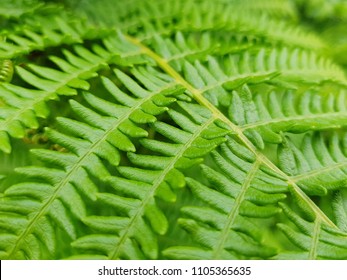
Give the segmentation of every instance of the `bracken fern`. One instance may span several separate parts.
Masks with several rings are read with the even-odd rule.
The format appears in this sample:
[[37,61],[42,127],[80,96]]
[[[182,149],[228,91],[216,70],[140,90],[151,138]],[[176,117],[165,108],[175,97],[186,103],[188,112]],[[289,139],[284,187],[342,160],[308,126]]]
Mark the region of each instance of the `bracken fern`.
[[191,0],[67,1],[15,0],[0,3],[0,259],[347,259],[347,95],[346,62],[342,57],[346,49],[346,5],[341,1],[327,2],[318,14],[321,1],[279,0]]

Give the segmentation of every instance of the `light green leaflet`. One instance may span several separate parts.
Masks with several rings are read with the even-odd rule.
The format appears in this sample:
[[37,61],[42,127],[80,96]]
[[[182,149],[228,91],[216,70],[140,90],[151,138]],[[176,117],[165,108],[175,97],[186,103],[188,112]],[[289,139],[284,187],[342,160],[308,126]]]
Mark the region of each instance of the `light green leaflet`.
[[[60,1],[56,4],[47,4],[39,0],[17,0],[0,3],[0,60],[0,259],[347,259],[347,136],[346,131],[347,117],[346,66],[333,57],[342,51],[329,46],[329,29],[324,26],[324,37],[315,32],[315,20],[331,20],[329,12],[316,18],[308,13],[295,0],[249,0],[107,1]],[[304,27],[302,16],[313,19],[311,32]]]

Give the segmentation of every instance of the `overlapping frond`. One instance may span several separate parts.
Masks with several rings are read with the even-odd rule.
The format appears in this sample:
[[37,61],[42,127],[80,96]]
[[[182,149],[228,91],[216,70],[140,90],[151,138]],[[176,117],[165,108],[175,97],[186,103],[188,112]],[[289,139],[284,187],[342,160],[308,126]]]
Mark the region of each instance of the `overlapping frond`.
[[[200,76],[207,77],[199,74],[197,71],[185,73],[186,80],[181,76],[164,60],[159,56],[144,47],[141,47],[149,56],[156,60],[165,71],[173,76],[188,89],[194,96],[198,100],[218,116],[229,124],[230,129],[235,131],[239,140],[245,144],[255,155],[258,163],[268,167],[278,176],[281,176],[285,180],[289,181],[294,194],[301,198],[305,203],[307,208],[315,213],[319,219],[321,223],[325,223],[332,227],[334,225],[317,206],[303,193],[298,185],[284,174],[277,170],[275,166],[257,152],[247,138],[247,136],[232,123],[231,124],[223,118],[222,114],[213,108],[213,105],[202,96],[203,91],[198,83],[202,80]],[[173,247],[175,248],[168,249],[168,252],[173,252],[173,256],[177,253],[178,258],[197,258],[197,255],[192,254],[188,257],[191,247],[188,248],[188,251],[185,251],[186,247],[182,249],[187,255],[180,254],[182,248]],[[193,242],[197,242],[201,247],[202,243],[199,241],[203,238],[198,235],[194,235]],[[130,40],[140,46],[142,44],[135,40]],[[204,255],[202,259],[208,255]]]
[[0,84],[0,96],[5,104],[1,109],[0,118],[0,149],[8,154],[11,150],[11,146],[9,136],[17,138],[22,138],[25,134],[25,128],[37,128],[39,125],[37,118],[44,118],[48,116],[49,112],[46,103],[49,100],[53,100],[58,99],[60,95],[72,96],[77,94],[77,89],[88,90],[90,85],[87,80],[98,75],[97,71],[102,68],[108,67],[107,63],[114,55],[99,47],[98,55],[81,46],[76,45],[73,52],[67,50],[63,50],[65,60],[54,55],[50,58],[58,67],[58,69],[31,64],[26,67],[16,66],[16,72],[30,87],[19,86],[7,83]]
[[[214,104],[220,103],[226,105],[231,97],[230,90],[235,89],[246,82],[251,84],[273,82],[290,82],[295,85],[305,78],[305,83],[314,83],[326,81],[335,81],[339,80],[342,84],[346,84],[345,76],[341,69],[335,67],[333,63],[331,66],[323,64],[320,67],[318,62],[313,61],[306,65],[304,61],[302,65],[297,65],[295,61],[299,61],[295,56],[295,51],[288,57],[288,53],[284,50],[276,57],[277,53],[273,52],[267,57],[264,49],[253,56],[246,52],[240,55],[230,56],[222,60],[222,64],[214,58],[209,58],[208,64],[203,64],[197,61],[193,65],[189,63],[185,62],[184,69],[185,78],[197,88],[203,91],[204,95]],[[297,76],[302,73],[301,77]],[[279,62],[283,60],[283,64]],[[322,75],[325,71],[326,75]]]
[[[107,26],[111,25],[120,28],[124,33],[135,34],[139,38],[143,40],[147,40],[158,35],[170,35],[174,32],[179,31],[185,32],[198,31],[222,31],[227,34],[252,35],[276,45],[284,43],[287,45],[320,50],[324,49],[324,42],[316,36],[292,23],[262,15],[252,2],[248,5],[242,1],[234,1],[230,2],[226,1],[210,1],[182,0],[171,2],[161,0],[149,1],[132,1],[112,3],[108,1],[99,1],[96,3],[87,0],[80,3],[79,9],[85,12],[89,16],[95,19],[98,23],[102,22]],[[108,15],[110,11],[114,11],[115,16],[111,18]]]
[[239,53],[252,48],[257,44],[261,44],[266,45],[266,43],[260,41],[260,39],[255,36],[250,35],[228,34],[227,36],[222,32],[190,32],[188,35],[181,32],[174,33],[173,39],[162,36],[156,36],[151,40],[147,40],[148,45],[150,46],[176,69],[181,70],[182,66],[186,60],[192,63],[197,60],[201,61],[205,61],[212,55],[218,57],[234,53]]
[[346,200],[347,192],[345,189],[334,193],[332,207],[334,217],[336,221],[336,224],[341,231],[347,232],[347,209]]
[[26,24],[5,35],[6,40],[0,41],[0,59],[8,59],[21,56],[22,55],[29,54],[34,51],[42,51],[50,47],[54,47],[72,44],[82,43],[85,40],[99,39],[104,37],[111,32],[105,29],[98,28],[89,24],[84,21],[78,21],[74,20],[66,21],[57,16],[43,23],[35,22],[34,28],[30,25]]
[[230,55],[228,59],[225,60],[225,67],[239,70],[235,73],[247,73],[251,76],[253,72],[279,71],[282,74],[278,76],[278,80],[304,84],[312,84],[328,81],[339,83],[345,86],[347,84],[345,75],[342,69],[331,60],[320,56],[316,52],[300,49],[293,49],[285,47],[283,48],[274,48],[270,49],[266,48],[262,48],[256,51],[251,51],[234,55]]
[[346,2],[342,0],[316,0],[302,1],[296,0],[297,3],[302,12],[303,15],[311,20],[319,22],[319,23],[331,20],[335,21],[337,19],[345,21],[347,20],[346,14],[347,8]]
[[[69,102],[73,110],[81,121],[64,118],[58,118],[58,124],[64,132],[48,129],[48,135],[51,140],[70,151],[65,153],[48,150],[33,150],[33,153],[45,164],[41,166],[34,166],[18,168],[17,172],[28,177],[28,181],[14,185],[8,188],[1,199],[0,208],[2,219],[1,227],[5,232],[0,233],[1,247],[1,258],[30,259],[46,258],[54,256],[56,246],[55,227],[59,226],[67,235],[70,241],[76,239],[78,230],[76,222],[86,216],[86,201],[96,200],[98,188],[92,178],[103,178],[110,175],[103,161],[107,161],[112,165],[118,165],[120,161],[120,151],[135,152],[136,149],[132,139],[144,137],[149,133],[140,126],[155,121],[154,116],[168,110],[165,106],[175,101],[172,97],[183,92],[174,84],[159,80],[149,85],[153,88],[149,91],[143,88],[135,81],[121,71],[116,70],[117,79],[128,89],[125,93],[109,79],[103,78],[104,86],[117,102],[112,103],[88,93],[83,95],[91,108],[74,101]],[[49,255],[41,255],[46,249]]]
[[286,140],[279,146],[278,153],[279,164],[283,171],[291,176],[291,180],[295,182],[305,191],[310,194],[319,195],[325,195],[330,190],[337,190],[342,188],[346,188],[347,172],[347,163],[346,156],[347,156],[344,137],[339,136],[338,132],[334,132],[331,136],[327,137],[319,133],[313,134],[306,134],[301,143],[295,145],[291,140]]
[[285,251],[276,256],[275,258],[282,259],[347,259],[347,232],[334,228],[333,228],[321,223],[320,219],[314,216],[314,214],[308,216],[306,210],[305,215],[303,215],[293,210],[293,206],[289,207],[281,202],[280,205],[288,219],[293,224],[281,223],[277,225],[282,232],[297,249],[295,250]]
[[330,92],[324,91],[320,92],[316,90],[283,90],[271,87],[267,89],[263,87],[250,89],[249,87],[245,86],[232,92],[232,97],[228,111],[228,117],[236,124],[240,126],[244,133],[248,135],[254,144],[260,147],[264,146],[262,139],[271,143],[282,143],[282,138],[281,133],[285,132],[298,133],[302,133],[313,130],[321,130],[344,127],[347,121],[346,100],[347,96],[344,90],[339,91],[333,90]]
[[[101,193],[97,195],[99,203],[108,205],[115,210],[115,215],[103,216],[93,216],[85,218],[84,222],[97,233],[85,236],[71,244],[80,251],[94,258],[123,259],[153,259],[158,258],[158,252],[157,235],[164,235],[168,229],[168,222],[166,216],[156,203],[157,199],[168,202],[174,202],[176,198],[176,190],[185,186],[185,176],[182,171],[190,168],[202,161],[204,156],[226,140],[224,136],[230,132],[224,128],[219,126],[209,111],[199,105],[183,102],[179,102],[180,108],[168,110],[168,114],[174,123],[170,125],[161,121],[154,122],[152,126],[154,138],[146,138],[139,140],[142,147],[146,149],[146,154],[129,152],[127,157],[132,165],[128,166],[120,165],[117,169],[118,176],[112,176],[106,180],[112,188],[112,193]],[[84,255],[78,255],[79,259]]]
[[[330,16],[338,11],[325,11],[329,17],[312,17],[303,10],[296,10],[304,5],[302,1],[278,0],[186,0],[62,1],[58,4],[47,4],[42,0],[4,0],[0,5],[0,220],[0,259],[96,259],[284,259],[347,259],[347,204],[347,156],[345,124],[347,120],[345,61],[334,59],[344,51],[343,21],[332,24]],[[318,29],[317,23],[301,22],[302,17],[311,18],[321,23],[330,43],[337,42],[334,48],[325,43],[309,26]],[[339,30],[337,38],[329,39],[329,27]],[[42,141],[28,141],[31,136],[35,139],[42,137]]]
[[207,183],[202,183],[200,178],[187,178],[187,184],[193,195],[203,202],[201,206],[187,206],[182,208],[184,218],[179,219],[179,223],[191,236],[197,245],[193,247],[179,246],[166,249],[163,253],[168,257],[182,259],[221,259],[266,258],[276,254],[276,250],[267,246],[262,232],[262,228],[252,222],[252,218],[258,219],[270,217],[280,212],[277,202],[285,198],[287,184],[283,179],[273,176],[246,147],[230,138],[226,144],[222,144],[220,152],[212,151],[212,156],[215,166],[201,165],[203,176],[207,179]]
[[[184,37],[181,33],[177,33],[175,39],[171,40],[157,37],[152,47],[163,59],[177,71],[184,73],[184,77],[194,86],[202,91],[214,105],[220,103],[225,105],[228,101],[226,95],[231,95],[226,92],[245,83],[256,83],[267,82],[270,80],[274,83],[291,83],[293,87],[299,84],[319,84],[325,82],[334,82],[346,86],[347,82],[345,75],[342,69],[330,60],[320,56],[311,51],[299,49],[277,48],[263,48],[255,50],[252,48],[242,52],[243,44],[236,44],[240,48],[236,54],[225,55],[224,50],[211,42],[208,35],[201,37],[200,41],[196,42]],[[217,56],[209,56],[214,52]]]

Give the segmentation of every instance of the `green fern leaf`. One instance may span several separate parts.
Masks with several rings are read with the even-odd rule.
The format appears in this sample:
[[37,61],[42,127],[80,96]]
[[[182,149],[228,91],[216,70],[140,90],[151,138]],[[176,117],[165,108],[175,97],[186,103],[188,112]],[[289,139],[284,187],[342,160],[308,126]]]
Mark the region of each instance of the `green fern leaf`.
[[336,133],[332,137],[326,140],[321,134],[306,135],[301,144],[302,149],[298,149],[298,147],[291,142],[286,140],[278,149],[279,164],[286,173],[291,176],[291,181],[295,182],[306,192],[313,195],[324,195],[331,190],[337,190],[346,186],[346,149],[341,147],[341,141]]
[[278,226],[283,233],[299,250],[280,253],[276,258],[285,259],[346,259],[347,255],[347,248],[346,244],[347,236],[346,232],[343,232],[322,224],[318,218],[311,220],[304,219],[284,204],[281,204],[283,211],[291,222],[296,226],[294,228],[285,224],[278,224]]
[[[225,144],[221,144],[221,153],[213,152],[212,155],[218,169],[202,165],[202,172],[208,181],[208,185],[204,185],[193,179],[187,178],[188,185],[193,194],[204,202],[203,206],[184,207],[182,211],[188,218],[183,218],[179,220],[180,225],[191,234],[193,239],[197,242],[198,246],[194,247],[176,247],[165,249],[164,254],[170,258],[187,259],[237,259],[245,257],[255,257],[264,258],[274,255],[277,251],[262,243],[262,230],[252,223],[249,218],[268,218],[280,212],[275,203],[287,197],[282,193],[286,191],[287,185],[285,181],[266,174],[266,170],[261,170],[260,163],[254,158],[239,157],[232,151],[238,149],[238,145],[232,138]],[[277,188],[270,188],[266,185],[271,182]]]
[[13,68],[13,64],[11,60],[5,59],[7,60],[2,60],[0,63],[0,82],[10,82],[12,78],[14,69]]
[[68,51],[64,51],[67,62],[58,57],[52,56],[51,59],[61,70],[53,69],[36,65],[28,65],[29,71],[22,67],[17,66],[16,71],[21,78],[36,89],[35,90],[9,84],[4,84],[0,85],[1,90],[0,96],[8,104],[2,110],[0,126],[0,142],[2,143],[0,149],[7,153],[11,152],[11,146],[9,140],[9,135],[16,138],[22,138],[25,134],[25,128],[38,128],[37,116],[43,118],[48,117],[49,111],[45,103],[49,100],[57,100],[59,95],[65,95],[69,96],[77,94],[77,89],[89,90],[89,84],[86,80],[98,75],[97,71],[102,68],[108,67],[107,61],[113,56],[106,52],[109,56],[100,56],[95,54],[80,46],[75,46],[76,55]]
[[346,194],[346,190],[342,190],[344,191],[336,192],[336,194],[334,196],[334,200],[332,205],[333,211],[337,226],[342,230],[342,231],[347,232],[347,222],[346,224],[347,218],[346,220],[347,213],[345,201]]
[[[317,92],[314,90],[307,91],[295,90],[284,90],[272,91],[271,88],[264,92],[264,86],[259,89],[255,87],[253,93],[248,87],[244,87],[239,90],[233,91],[228,113],[229,118],[235,123],[240,125],[245,134],[258,134],[266,141],[272,143],[282,143],[281,132],[302,133],[313,130],[322,130],[343,127],[346,122],[345,91]],[[262,142],[259,146],[264,146]]]
[[[48,131],[48,136],[58,144],[72,152],[67,153],[45,150],[33,150],[34,154],[47,166],[35,166],[18,168],[17,172],[43,183],[36,183],[30,181],[12,186],[5,191],[5,196],[1,198],[0,210],[14,215],[13,220],[9,219],[3,226],[7,233],[0,236],[7,244],[2,253],[3,258],[24,258],[35,259],[45,257],[40,255],[42,245],[54,256],[55,246],[51,243],[55,240],[53,228],[55,224],[64,229],[70,240],[76,239],[77,235],[74,219],[80,220],[86,216],[86,208],[83,196],[92,201],[97,198],[97,187],[89,175],[106,177],[110,175],[102,160],[103,159],[114,165],[118,165],[120,160],[120,151],[135,151],[135,146],[130,138],[147,136],[147,132],[136,124],[137,117],[147,116],[148,121],[155,121],[154,115],[159,114],[168,109],[155,101],[160,94],[159,100],[164,101],[168,104],[176,100],[170,97],[181,93],[181,89],[173,84],[169,84],[164,87],[157,87],[155,91],[149,93],[123,72],[116,70],[117,78],[129,89],[128,93],[123,92],[107,78],[103,78],[105,88],[116,97],[120,104],[114,104],[87,93],[83,95],[93,110],[71,100],[71,106],[74,112],[81,118],[82,122],[65,118],[58,119],[58,125],[67,133],[63,133],[50,129]],[[41,227],[48,228],[45,232],[47,236],[38,235]],[[122,103],[122,94],[125,100],[131,104]],[[28,245],[35,244],[35,250]],[[11,241],[6,239],[11,235]],[[144,120],[140,120],[141,125]]]
[[83,42],[83,40],[91,40],[105,37],[111,32],[108,30],[97,28],[82,21],[76,22],[77,21],[64,22],[58,17],[51,19],[50,24],[38,24],[36,23],[35,28],[30,29],[26,26],[24,26],[20,29],[10,33],[11,34],[6,35],[6,40],[0,42],[0,58],[4,59],[5,58],[9,59],[30,53],[34,51],[43,51],[51,47],[55,47],[70,44],[74,44]]
[[[224,32],[241,34],[254,35],[272,43],[291,45],[311,49],[316,49],[320,50],[324,49],[324,42],[316,36],[293,24],[288,22],[280,21],[276,19],[259,15],[259,11],[252,9],[252,5],[248,5],[242,2],[242,6],[238,1],[231,3],[221,1],[212,3],[208,1],[202,1],[198,2],[193,0],[185,1],[180,0],[173,3],[161,0],[157,0],[149,2],[135,1],[131,3],[120,2],[114,5],[106,1],[100,1],[96,4],[86,1],[81,2],[80,7],[91,17],[99,23],[104,22],[106,26],[114,25],[120,28],[124,33],[135,34],[138,38],[146,40],[152,38],[158,34],[162,34],[169,35],[176,31],[188,32],[195,31],[211,31],[213,32],[221,30]],[[112,10],[116,16],[111,19],[108,14]],[[144,9],[148,13],[141,13]]]
[[[100,203],[106,203],[115,209],[117,216],[87,217],[83,222],[100,233],[85,236],[74,242],[73,246],[88,254],[101,252],[100,258],[119,259],[117,258],[134,259],[150,258],[154,259],[158,257],[158,247],[156,243],[156,234],[165,234],[168,228],[168,222],[163,212],[158,207],[153,198],[173,203],[176,199],[175,190],[185,185],[185,177],[182,171],[189,168],[202,161],[204,156],[223,142],[228,131],[218,126],[210,112],[199,106],[181,102],[179,109],[183,111],[169,110],[168,114],[179,128],[157,121],[152,124],[153,130],[168,141],[144,138],[140,140],[141,145],[158,155],[148,155],[136,153],[128,153],[127,157],[133,166],[120,166],[116,169],[121,176],[111,177],[107,180],[116,194],[102,193],[98,195]],[[96,244],[107,244],[106,246]],[[137,190],[140,186],[141,191]]]
[[320,1],[261,0],[115,1],[62,1],[55,5],[43,0],[3,0],[0,8],[0,259],[347,259],[346,190],[346,65],[343,55],[346,43],[344,5],[336,3],[317,12]]

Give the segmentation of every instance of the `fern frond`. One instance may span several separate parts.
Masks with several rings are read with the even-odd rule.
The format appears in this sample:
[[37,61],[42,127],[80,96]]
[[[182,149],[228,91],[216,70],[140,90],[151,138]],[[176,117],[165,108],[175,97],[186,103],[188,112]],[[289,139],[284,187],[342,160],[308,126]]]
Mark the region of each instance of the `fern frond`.
[[290,181],[290,178],[285,173],[278,169],[278,168],[274,163],[270,161],[268,157],[258,151],[248,137],[242,131],[238,126],[233,123],[218,109],[207,99],[203,95],[203,91],[195,87],[186,80],[177,72],[163,59],[136,39],[128,36],[127,39],[131,42],[139,47],[146,54],[157,62],[160,68],[161,68],[167,73],[171,76],[174,77],[177,82],[185,87],[190,93],[195,100],[206,107],[227,127],[232,131],[245,146],[257,156],[258,160],[279,176],[283,178],[287,178],[297,195],[303,199],[307,203],[308,207],[312,209],[320,219],[326,223],[331,226],[335,226],[333,222],[305,195],[300,188],[295,182]]
[[2,108],[2,112],[0,116],[0,149],[7,153],[11,152],[11,147],[9,137],[22,138],[25,134],[25,128],[38,128],[38,122],[37,117],[45,118],[50,113],[45,103],[49,100],[53,100],[58,99],[60,95],[72,96],[77,94],[77,89],[81,89],[85,90],[89,89],[89,84],[86,80],[98,75],[97,71],[102,68],[108,67],[107,63],[113,56],[109,53],[105,51],[100,56],[81,46],[74,46],[75,53],[65,50],[63,50],[66,60],[53,55],[51,59],[61,70],[35,65],[28,65],[27,67],[31,71],[19,66],[16,67],[16,72],[23,80],[36,89],[31,89],[11,84],[0,84],[0,96],[7,105]]
[[[0,259],[280,259],[287,258],[310,259],[347,259],[347,194],[346,190],[347,156],[345,124],[347,120],[345,60],[341,56],[346,46],[344,6],[340,0],[315,15],[302,8],[313,7],[314,13],[322,0],[232,0],[178,0],[60,1],[56,4],[43,0],[3,0],[0,7]],[[335,14],[340,22],[332,19]],[[8,15],[2,15],[7,7]]]
[[[254,0],[235,0],[232,4],[236,6],[240,6],[243,9],[252,11],[260,13],[265,13],[273,17],[281,18],[296,19],[297,17],[297,12],[291,0],[266,0],[262,1]],[[220,1],[228,4],[228,0],[220,0]]]
[[[252,5],[248,6],[234,1],[230,2],[217,1],[213,2],[205,0],[201,1],[190,0],[170,2],[161,0],[149,1],[134,1],[111,3],[108,1],[98,1],[98,3],[94,3],[87,0],[80,3],[79,8],[98,23],[103,22],[105,26],[115,26],[120,29],[123,33],[132,35],[136,34],[137,38],[144,40],[150,39],[158,35],[165,35],[169,36],[173,33],[179,31],[185,32],[200,31],[209,31],[211,32],[222,31],[228,34],[232,33],[236,34],[253,35],[273,43],[282,44],[310,49],[320,50],[324,49],[324,42],[312,33],[306,31],[296,25],[287,22],[262,15],[256,9],[252,11]],[[111,18],[108,15],[110,11],[114,11],[115,16]]]
[[252,51],[230,56],[229,59],[225,60],[225,66],[232,71],[230,74],[237,73],[246,73],[250,76],[255,72],[278,71],[282,74],[278,76],[279,80],[297,83],[304,83],[313,84],[330,81],[346,85],[346,76],[341,68],[331,60],[320,56],[316,53],[308,50],[284,48],[275,48],[269,49],[263,48],[255,52]]
[[[170,258],[185,259],[238,259],[246,257],[268,258],[277,252],[262,243],[262,229],[253,224],[251,218],[268,218],[280,212],[275,203],[287,197],[282,193],[286,191],[287,184],[284,180],[267,174],[266,168],[264,169],[251,152],[231,138],[227,143],[221,145],[221,152],[212,152],[213,160],[217,167],[212,168],[205,165],[200,166],[208,184],[202,184],[200,179],[187,178],[187,183],[194,196],[203,201],[203,206],[187,206],[182,209],[183,214],[189,217],[180,219],[179,223],[192,237],[197,244],[197,247],[176,247],[165,249],[164,254]],[[277,186],[269,189],[269,184]]]
[[[285,59],[283,64],[276,65],[269,63],[276,59],[276,52],[269,62],[264,49],[258,53],[255,57],[246,52],[241,55],[231,55],[226,58],[219,59],[214,57],[206,56],[207,51],[211,52],[212,46],[209,45],[208,41],[201,44],[207,44],[201,48],[197,47],[194,43],[187,43],[186,39],[178,32],[174,42],[157,37],[154,47],[155,52],[161,56],[165,62],[179,72],[183,70],[185,78],[204,93],[212,103],[217,105],[220,103],[224,105],[229,103],[230,98],[228,90],[236,88],[245,83],[255,83],[266,82],[282,73],[277,79],[285,81],[292,78],[291,76],[292,66],[286,60],[286,53],[281,53],[280,56]],[[206,64],[196,60],[193,64],[187,60],[187,56],[192,56],[193,60],[194,58],[204,56],[209,60]],[[342,84],[344,81],[344,75],[342,70],[336,69],[336,73],[332,71],[330,76],[335,78],[340,76]],[[315,83],[318,77],[310,75],[309,80]],[[317,67],[313,64],[306,67]],[[143,55],[143,51],[135,55]],[[188,53],[183,51],[189,49]],[[130,58],[127,56],[122,59]],[[325,76],[324,80],[329,78]],[[189,50],[190,46],[193,49]],[[319,72],[315,72],[319,75]]]
[[49,24],[40,24],[36,22],[35,27],[29,29],[27,24],[21,28],[17,28],[17,30],[13,31],[6,35],[6,41],[0,41],[0,58],[4,59],[4,58],[8,59],[31,53],[33,51],[42,51],[50,47],[55,47],[70,44],[82,43],[85,40],[99,39],[107,36],[110,32],[109,30],[97,28],[89,24],[82,20],[78,21],[74,20],[67,22],[56,16],[55,18],[51,18]]
[[320,219],[313,217],[313,219],[304,218],[283,203],[279,203],[288,219],[292,222],[294,226],[282,223],[277,225],[283,233],[298,249],[281,253],[274,258],[280,259],[347,259],[347,233],[333,228],[321,223]]
[[[96,176],[108,177],[109,173],[103,162],[104,159],[113,165],[118,165],[120,161],[120,151],[128,151],[135,152],[135,146],[131,139],[145,137],[148,133],[140,125],[155,121],[154,115],[167,111],[167,106],[176,100],[172,97],[182,92],[174,83],[168,84],[164,80],[160,86],[151,82],[152,92],[143,88],[123,72],[115,70],[117,77],[129,91],[125,93],[107,78],[102,78],[105,87],[120,104],[114,104],[88,93],[83,96],[92,108],[88,108],[74,101],[70,102],[72,109],[81,121],[64,118],[58,118],[58,124],[65,132],[48,129],[48,136],[58,144],[71,152],[67,153],[45,150],[33,150],[33,153],[46,165],[41,167],[37,166],[18,168],[18,172],[33,179],[29,181],[12,186],[6,190],[0,204],[1,211],[11,215],[2,226],[6,231],[0,235],[3,245],[1,258],[23,258],[36,259],[44,257],[40,255],[42,245],[47,250],[50,256],[54,256],[55,246],[54,226],[59,226],[65,231],[70,240],[76,239],[77,235],[76,223],[75,219],[80,220],[86,216],[86,208],[84,199],[94,200],[101,195],[97,195],[98,188],[90,177]],[[19,212],[19,204],[22,209]]]
[[265,46],[266,42],[261,42],[257,37],[250,35],[228,34],[228,36],[221,32],[216,32],[212,33],[208,32],[190,32],[188,35],[181,32],[178,32],[174,34],[173,33],[174,39],[168,38],[161,36],[156,36],[151,40],[146,40],[150,46],[176,69],[181,70],[182,66],[186,60],[192,63],[197,60],[204,61],[208,59],[208,57],[212,55],[217,56],[222,56],[229,54],[241,52],[251,48],[255,45],[260,44]]
[[[91,255],[98,258],[119,259],[154,259],[158,257],[158,248],[156,235],[164,235],[168,229],[168,222],[163,211],[157,206],[156,199],[173,203],[176,199],[176,189],[185,186],[185,176],[182,171],[190,168],[203,160],[204,156],[226,140],[224,136],[230,132],[218,126],[210,112],[197,104],[181,102],[179,110],[169,110],[168,114],[174,122],[175,126],[159,121],[151,124],[157,136],[153,139],[144,138],[140,140],[140,144],[153,155],[137,153],[128,153],[127,157],[132,166],[117,166],[118,176],[109,177],[108,181],[112,188],[114,194],[102,193],[98,194],[98,199],[101,204],[105,203],[115,209],[116,216],[97,216],[87,217],[83,222],[99,233],[85,236],[75,241],[72,245],[84,254]],[[163,136],[166,141],[160,140]],[[78,255],[79,259],[84,255]]]
[[261,87],[257,90],[256,86],[252,92],[249,87],[244,86],[240,89],[232,92],[232,96],[228,110],[228,116],[235,124],[239,125],[246,134],[254,138],[253,143],[262,148],[263,143],[257,144],[260,140],[258,134],[267,142],[278,143],[282,142],[281,132],[302,133],[307,131],[339,128],[345,126],[347,118],[346,111],[347,102],[346,101],[346,92],[343,90],[337,92],[333,90],[330,92],[318,92],[315,90],[274,90]]
[[292,181],[297,183],[303,190],[310,194],[319,195],[325,195],[330,190],[336,190],[346,187],[347,171],[346,149],[342,144],[343,140],[339,137],[337,133],[333,133],[331,137],[323,137],[322,134],[306,134],[300,145],[295,145],[291,140],[285,140],[278,150],[279,165],[290,177]]
[[[247,52],[240,55],[232,55],[222,60],[223,66],[220,66],[221,62],[210,57],[208,65],[201,64],[198,60],[193,66],[185,61],[184,68],[186,79],[196,87],[206,92],[205,95],[213,104],[218,104],[217,101],[221,91],[226,95],[225,90],[220,89],[222,85],[227,90],[234,89],[247,82],[248,83],[274,82],[278,81],[300,83],[304,78],[306,83],[318,83],[326,81],[334,81],[346,85],[347,81],[342,70],[328,61],[320,60],[316,60],[315,55],[310,56],[310,54],[303,51],[301,54],[308,59],[299,60],[303,64],[299,65],[294,61],[299,61],[296,56],[300,54],[299,50],[291,51],[284,49],[279,52],[273,50],[267,57],[267,51],[264,48],[254,55]],[[220,87],[216,89],[217,93],[212,90],[217,87]],[[300,72],[302,76],[299,78]]]
[[304,17],[316,22],[320,23],[325,22],[330,20],[334,22],[337,18],[340,21],[346,21],[347,19],[345,12],[347,8],[346,2],[342,0],[330,0],[326,1],[322,0],[312,0],[306,1],[296,0],[295,3],[301,11]]
[[333,198],[334,200],[332,204],[332,208],[333,212],[336,222],[337,225],[342,231],[347,232],[347,206],[345,202],[346,200],[346,196],[347,192],[346,190],[342,190],[335,193]]

